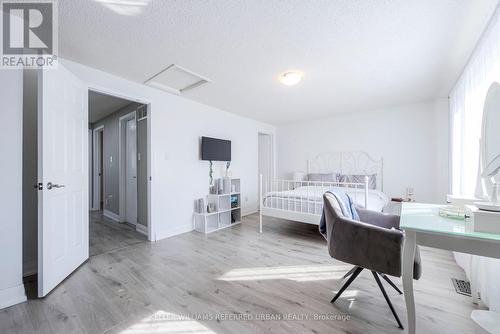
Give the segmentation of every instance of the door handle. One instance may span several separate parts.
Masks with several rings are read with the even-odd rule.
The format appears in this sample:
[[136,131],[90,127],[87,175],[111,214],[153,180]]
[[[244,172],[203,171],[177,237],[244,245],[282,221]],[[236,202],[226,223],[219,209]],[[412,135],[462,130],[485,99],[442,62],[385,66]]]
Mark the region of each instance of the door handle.
[[47,185],[47,189],[50,190],[53,188],[61,188],[65,187],[65,185],[59,184],[53,184],[52,182],[48,182]]

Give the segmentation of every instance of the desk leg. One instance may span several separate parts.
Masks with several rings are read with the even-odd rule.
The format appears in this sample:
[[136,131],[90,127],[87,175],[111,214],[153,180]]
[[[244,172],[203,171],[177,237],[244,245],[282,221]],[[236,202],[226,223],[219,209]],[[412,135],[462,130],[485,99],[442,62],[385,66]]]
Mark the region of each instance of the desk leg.
[[415,306],[413,290],[413,277],[414,261],[416,245],[416,233],[412,231],[405,231],[405,237],[402,262],[403,268],[402,276],[403,282],[404,295],[406,304],[407,311],[408,325],[408,334],[416,334],[416,325]]

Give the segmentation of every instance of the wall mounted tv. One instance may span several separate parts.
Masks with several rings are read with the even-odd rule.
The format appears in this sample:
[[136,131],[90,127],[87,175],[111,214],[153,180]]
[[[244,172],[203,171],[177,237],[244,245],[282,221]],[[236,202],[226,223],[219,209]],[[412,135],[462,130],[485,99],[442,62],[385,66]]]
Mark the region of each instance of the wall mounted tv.
[[207,137],[201,137],[201,159],[211,161],[231,161],[231,141]]

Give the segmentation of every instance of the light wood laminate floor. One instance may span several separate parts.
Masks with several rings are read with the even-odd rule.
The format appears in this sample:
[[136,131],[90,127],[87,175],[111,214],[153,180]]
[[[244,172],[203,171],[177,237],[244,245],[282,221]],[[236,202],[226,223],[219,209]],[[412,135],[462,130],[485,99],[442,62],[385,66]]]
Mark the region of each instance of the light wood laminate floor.
[[102,211],[90,211],[89,242],[89,252],[90,256],[98,255],[107,252],[130,246],[147,241],[146,237],[135,230],[135,226],[125,223],[118,223],[104,216]]
[[[140,242],[110,250],[94,256],[44,299],[29,301],[0,311],[0,333],[221,333],[405,333],[398,328],[370,272],[362,273],[334,306],[329,301],[342,283],[340,277],[351,267],[329,257],[323,240],[314,226],[276,219],[266,218],[263,235],[258,233],[257,214],[243,218],[243,224],[205,236],[194,231],[154,243]],[[473,328],[469,316],[473,306],[469,297],[456,294],[450,282],[450,277],[463,277],[463,273],[453,261],[452,253],[422,248],[423,276],[415,285],[418,327],[419,333],[473,333]],[[404,298],[385,285],[404,324],[406,320]],[[237,321],[228,318],[243,318],[248,320]],[[401,286],[399,278],[394,281]]]

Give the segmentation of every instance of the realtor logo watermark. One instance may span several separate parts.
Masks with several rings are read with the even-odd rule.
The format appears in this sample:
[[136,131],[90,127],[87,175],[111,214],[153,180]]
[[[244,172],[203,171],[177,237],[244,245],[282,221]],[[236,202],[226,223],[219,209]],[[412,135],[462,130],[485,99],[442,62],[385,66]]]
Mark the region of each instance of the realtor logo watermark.
[[2,20],[1,45],[1,57],[0,68],[5,69],[10,68],[14,69],[23,68],[40,68],[55,67],[57,63],[57,7],[55,1],[1,1]]

